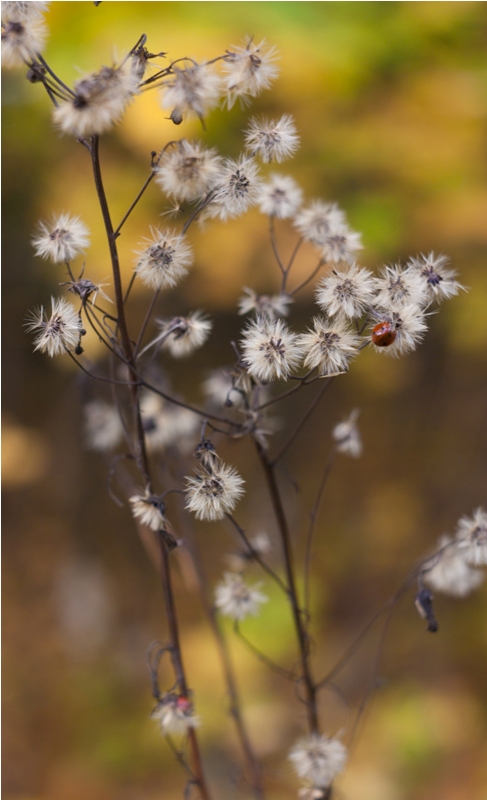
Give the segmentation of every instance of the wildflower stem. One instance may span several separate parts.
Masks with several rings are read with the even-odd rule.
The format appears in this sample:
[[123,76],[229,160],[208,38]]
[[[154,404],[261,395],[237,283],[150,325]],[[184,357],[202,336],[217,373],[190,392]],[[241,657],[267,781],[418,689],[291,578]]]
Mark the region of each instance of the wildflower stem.
[[273,465],[269,460],[266,452],[256,440],[255,445],[266,479],[281,538],[288,586],[288,596],[291,604],[294,622],[301,658],[302,677],[305,688],[307,710],[310,733],[319,733],[319,725],[316,698],[316,688],[312,676],[309,661],[310,652],[309,647],[309,640],[306,632],[302,613],[299,603],[294,573],[293,557],[289,529],[276,479]]
[[309,622],[309,611],[310,604],[309,577],[311,560],[313,537],[320,504],[327,480],[332,468],[337,449],[334,445],[330,452],[324,468],[323,473],[313,507],[310,513],[310,520],[307,534],[304,567],[304,607],[306,618]]
[[288,588],[277,574],[270,568],[257,551],[253,548],[251,543],[246,536],[245,532],[231,515],[227,513],[226,516],[233,525],[243,540],[252,557],[262,568],[266,572],[270,575],[280,588],[284,591],[287,596],[288,593]]
[[312,281],[315,276],[326,263],[326,261],[322,259],[320,260],[315,268],[309,276],[290,292],[288,293],[291,297],[295,295],[311,281]]
[[322,386],[312,401],[302,417],[292,432],[271,461],[272,466],[278,463],[287,451],[294,441],[302,428],[311,415],[314,410],[317,406],[323,395],[327,389],[331,381],[331,377],[324,380]]

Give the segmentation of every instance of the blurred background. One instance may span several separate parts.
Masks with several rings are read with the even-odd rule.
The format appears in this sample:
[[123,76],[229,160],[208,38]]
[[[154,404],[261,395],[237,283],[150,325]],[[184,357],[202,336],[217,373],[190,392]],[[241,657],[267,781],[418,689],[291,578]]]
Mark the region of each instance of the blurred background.
[[[318,522],[312,581],[317,676],[326,673],[403,578],[412,563],[435,546],[438,537],[486,501],[487,206],[486,155],[487,6],[479,2],[322,2],[200,3],[54,2],[47,15],[50,37],[45,57],[66,82],[124,55],[144,31],[151,51],[210,59],[250,34],[279,48],[280,77],[247,109],[217,110],[208,117],[206,133],[195,121],[174,129],[151,91],[135,102],[118,128],[101,142],[107,192],[115,220],[121,217],[149,173],[150,153],[174,137],[195,136],[233,157],[242,149],[242,132],[252,114],[293,114],[303,142],[295,158],[275,170],[295,177],[310,200],[338,201],[365,244],[361,262],[370,269],[430,250],[447,253],[468,291],[441,306],[419,351],[396,361],[365,351],[347,374],[334,383],[284,462],[280,476],[298,552],[336,422],[358,406],[365,453],[358,462],[339,457],[330,476]],[[106,492],[107,463],[83,447],[83,387],[70,360],[37,355],[22,327],[28,310],[57,294],[63,271],[34,257],[29,241],[38,220],[65,211],[80,215],[93,233],[85,275],[98,282],[111,273],[85,149],[52,128],[48,98],[19,71],[4,75],[3,92],[3,425],[4,535],[3,556],[4,800],[171,800],[182,797],[184,778],[149,715],[153,705],[145,656],[149,642],[166,637],[159,580],[141,545],[127,508],[118,508]],[[351,800],[483,800],[487,795],[486,586],[464,601],[437,598],[438,635],[427,634],[408,594],[396,609],[380,663],[378,687],[367,707],[336,797]],[[204,308],[216,326],[207,346],[170,372],[174,387],[201,403],[201,383],[212,368],[232,362],[229,340],[238,337],[242,321],[234,314],[242,286],[273,292],[279,285],[264,218],[256,210],[237,220],[190,231],[197,262],[186,282],[160,300],[159,315]],[[183,652],[202,723],[201,738],[209,779],[217,798],[250,798],[240,775],[239,756],[217,653],[184,552],[180,551],[174,580],[183,627]],[[269,800],[296,798],[298,787],[284,754],[305,728],[304,710],[290,685],[267,670],[234,639],[227,626],[251,738],[264,765]],[[351,714],[370,680],[379,631],[374,630],[337,680],[345,702],[332,690],[322,693],[320,712],[327,733],[350,732]],[[237,517],[250,534],[266,530],[274,544],[273,565],[280,565],[272,514],[252,448],[239,443],[222,447],[224,458],[237,466],[248,486]],[[286,604],[264,580],[263,588],[272,598],[258,619],[245,624],[245,633],[277,661],[290,668],[297,656]],[[120,249],[126,281],[133,270],[133,251],[169,206],[154,184],[124,228]],[[223,524],[194,526],[212,587],[219,579],[233,545]],[[313,387],[280,406],[277,446],[312,397]],[[290,325],[303,331],[316,309],[311,288],[293,307]],[[290,253],[296,237],[284,223],[277,230],[282,253]],[[133,297],[133,318],[143,315],[148,296],[142,291]],[[310,249],[296,268],[295,281],[304,276],[313,256]],[[95,342],[86,345],[91,359],[101,355]],[[162,670],[163,689],[173,679]]]

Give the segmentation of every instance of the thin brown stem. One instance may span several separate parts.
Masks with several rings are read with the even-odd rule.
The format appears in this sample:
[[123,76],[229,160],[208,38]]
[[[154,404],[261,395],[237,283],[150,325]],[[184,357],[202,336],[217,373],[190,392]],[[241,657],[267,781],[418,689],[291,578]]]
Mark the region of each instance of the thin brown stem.
[[298,293],[301,289],[305,287],[316,275],[322,267],[326,262],[324,260],[320,260],[315,268],[310,275],[289,293],[291,297]]
[[277,464],[290,447],[318,404],[329,385],[331,381],[331,377],[327,379],[325,379],[322,386],[298,423],[271,461],[272,466],[273,465]]
[[302,677],[305,689],[306,703],[310,733],[319,733],[319,726],[316,696],[316,687],[312,677],[309,659],[310,655],[309,640],[305,628],[302,612],[299,603],[295,578],[290,533],[282,502],[273,467],[260,443],[255,442],[257,451],[267,482],[282,544],[288,587],[288,594],[291,605],[293,617],[300,654]]
[[310,591],[309,582],[312,547],[314,533],[320,505],[323,494],[328,477],[331,471],[336,453],[335,447],[333,447],[326,462],[313,507],[310,513],[310,520],[307,534],[304,567],[304,609],[307,620],[309,620],[310,596]]

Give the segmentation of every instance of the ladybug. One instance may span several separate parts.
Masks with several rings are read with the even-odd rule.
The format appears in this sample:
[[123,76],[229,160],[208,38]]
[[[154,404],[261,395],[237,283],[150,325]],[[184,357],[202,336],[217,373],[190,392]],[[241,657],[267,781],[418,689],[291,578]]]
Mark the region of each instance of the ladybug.
[[379,347],[387,347],[393,344],[397,335],[397,327],[391,321],[386,321],[376,324],[372,330],[371,339],[374,344]]

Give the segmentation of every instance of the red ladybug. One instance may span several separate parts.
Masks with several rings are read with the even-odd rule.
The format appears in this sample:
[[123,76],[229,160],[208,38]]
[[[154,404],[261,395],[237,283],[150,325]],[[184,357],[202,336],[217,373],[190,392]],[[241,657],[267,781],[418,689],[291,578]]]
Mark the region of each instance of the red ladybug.
[[383,321],[374,326],[371,335],[371,339],[374,344],[379,347],[387,347],[393,344],[397,335],[397,330],[395,325],[389,321]]

